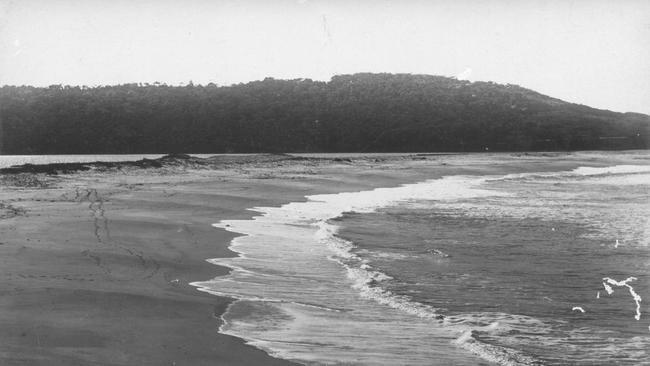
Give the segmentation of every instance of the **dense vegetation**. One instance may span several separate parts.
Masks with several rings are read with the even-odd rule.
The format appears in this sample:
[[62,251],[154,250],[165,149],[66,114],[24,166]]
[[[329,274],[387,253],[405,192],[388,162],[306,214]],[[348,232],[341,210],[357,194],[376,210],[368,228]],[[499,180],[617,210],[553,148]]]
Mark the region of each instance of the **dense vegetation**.
[[90,153],[245,152],[431,151],[478,151],[622,149],[650,148],[650,117],[646,115],[606,111],[565,102],[513,85],[501,85],[489,82],[470,82],[436,76],[400,74],[356,74],[336,76],[328,82],[270,79],[226,87],[193,85],[179,86],[133,84],[96,87],[51,86],[47,88],[5,86],[0,89],[0,154]]

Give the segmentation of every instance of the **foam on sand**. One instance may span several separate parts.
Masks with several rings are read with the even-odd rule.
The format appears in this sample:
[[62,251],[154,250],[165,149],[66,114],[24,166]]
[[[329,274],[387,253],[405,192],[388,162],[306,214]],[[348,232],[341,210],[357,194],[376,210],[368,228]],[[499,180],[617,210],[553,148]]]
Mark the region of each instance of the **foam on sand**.
[[[240,337],[274,355],[288,359],[327,364],[347,363],[381,365],[403,364],[404,350],[415,349],[419,351],[408,355],[410,365],[429,365],[434,358],[447,365],[468,357],[466,353],[448,346],[453,344],[486,360],[503,365],[534,365],[540,362],[516,349],[483,341],[483,336],[494,336],[511,331],[517,334],[530,334],[534,337],[545,337],[550,333],[544,324],[530,317],[498,313],[465,314],[446,318],[435,308],[412,300],[409,296],[392,293],[381,283],[392,280],[390,276],[372,267],[371,263],[356,254],[354,244],[337,236],[338,227],[328,221],[347,212],[367,213],[385,207],[413,200],[429,200],[439,202],[509,195],[503,192],[481,188],[484,182],[491,180],[533,177],[540,174],[494,177],[454,176],[391,188],[382,188],[358,192],[307,196],[307,202],[292,202],[279,207],[257,207],[252,210],[261,213],[250,220],[224,220],[213,226],[244,235],[232,240],[230,247],[239,257],[210,259],[212,263],[233,268],[229,275],[193,284],[203,291],[237,299],[223,316],[222,332]],[[548,173],[548,177],[610,174],[650,171],[629,166],[615,168],[579,168],[570,172]],[[609,285],[630,286],[604,280],[606,291]],[[461,364],[473,364],[470,357]]]
[[[346,212],[371,212],[379,208],[414,199],[452,200],[499,195],[503,193],[477,188],[485,179],[481,177],[454,176],[419,183],[359,192],[308,196],[306,202],[294,202],[278,207],[259,207],[251,209],[262,213],[251,220],[225,220],[213,225],[229,231],[245,234],[231,241],[230,249],[240,255],[234,258],[214,258],[210,262],[232,268],[230,275],[203,282],[192,283],[202,291],[238,299],[223,316],[224,322],[220,332],[244,338],[251,344],[283,358],[319,363],[398,364],[408,357],[411,364],[429,365],[432,359],[440,359],[442,363],[453,364],[471,356],[460,349],[455,350],[451,342],[474,326],[460,319],[448,321],[433,308],[384,289],[379,285],[391,277],[374,269],[364,260],[353,252],[354,244],[335,236],[339,228],[327,221]],[[480,341],[454,343],[484,359],[493,359],[495,345],[484,349]],[[498,351],[501,360],[521,358],[515,350]],[[403,355],[404,349],[419,349],[418,354]],[[462,364],[475,364],[478,360],[466,361]]]

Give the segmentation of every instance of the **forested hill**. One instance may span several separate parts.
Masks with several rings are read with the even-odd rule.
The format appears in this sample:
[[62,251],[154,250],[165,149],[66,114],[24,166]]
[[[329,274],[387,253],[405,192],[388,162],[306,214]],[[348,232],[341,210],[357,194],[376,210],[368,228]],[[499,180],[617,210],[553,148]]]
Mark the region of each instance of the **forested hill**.
[[130,84],[117,86],[87,87],[51,86],[47,88],[3,86],[0,90],[0,154],[145,153],[300,152],[480,151],[619,149],[650,148],[650,117],[642,114],[612,112],[564,102],[515,85],[501,85],[489,82],[468,82],[445,77],[403,74],[355,74],[336,76],[328,82],[269,79],[226,87],[193,85],[179,86]]

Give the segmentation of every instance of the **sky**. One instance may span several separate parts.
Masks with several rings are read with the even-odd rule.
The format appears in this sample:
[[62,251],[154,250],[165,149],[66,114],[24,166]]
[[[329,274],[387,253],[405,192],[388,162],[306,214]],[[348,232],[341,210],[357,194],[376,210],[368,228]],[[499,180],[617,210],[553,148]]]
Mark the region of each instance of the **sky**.
[[176,85],[189,83],[227,85],[271,77],[284,79],[305,78],[328,81],[333,75],[360,72],[412,73],[451,76],[469,80],[516,84],[568,101],[621,112],[631,111],[650,114],[650,1],[644,0],[390,0],[258,0],[226,1],[206,0],[0,0],[0,85],[109,85],[137,82],[161,82]]

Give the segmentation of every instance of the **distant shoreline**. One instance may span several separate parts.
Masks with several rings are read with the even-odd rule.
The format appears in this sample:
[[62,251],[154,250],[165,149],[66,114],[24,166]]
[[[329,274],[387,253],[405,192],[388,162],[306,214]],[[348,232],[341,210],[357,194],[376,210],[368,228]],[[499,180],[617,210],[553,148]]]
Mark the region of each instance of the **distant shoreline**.
[[[4,166],[0,165],[0,174],[41,173],[53,175],[74,173],[80,171],[96,170],[105,172],[127,168],[136,168],[186,167],[190,166],[196,168],[212,169],[230,164],[244,164],[261,159],[265,161],[296,160],[319,160],[337,162],[347,162],[351,163],[353,159],[373,159],[377,162],[398,157],[409,157],[415,160],[424,160],[428,157],[436,157],[469,154],[510,154],[514,156],[547,157],[564,155],[574,153],[605,152],[612,150],[589,150],[585,151],[534,151],[512,152],[402,152],[353,153],[261,153],[219,154],[104,154],[46,155],[0,155],[0,164],[3,157],[13,158],[32,157],[36,160],[49,160],[59,157],[63,160],[74,160],[51,162],[15,164]],[[120,160],[121,156],[130,156],[135,158],[128,160]],[[97,157],[107,156],[105,160],[97,160]],[[642,151],[640,150],[626,150],[630,151]]]

